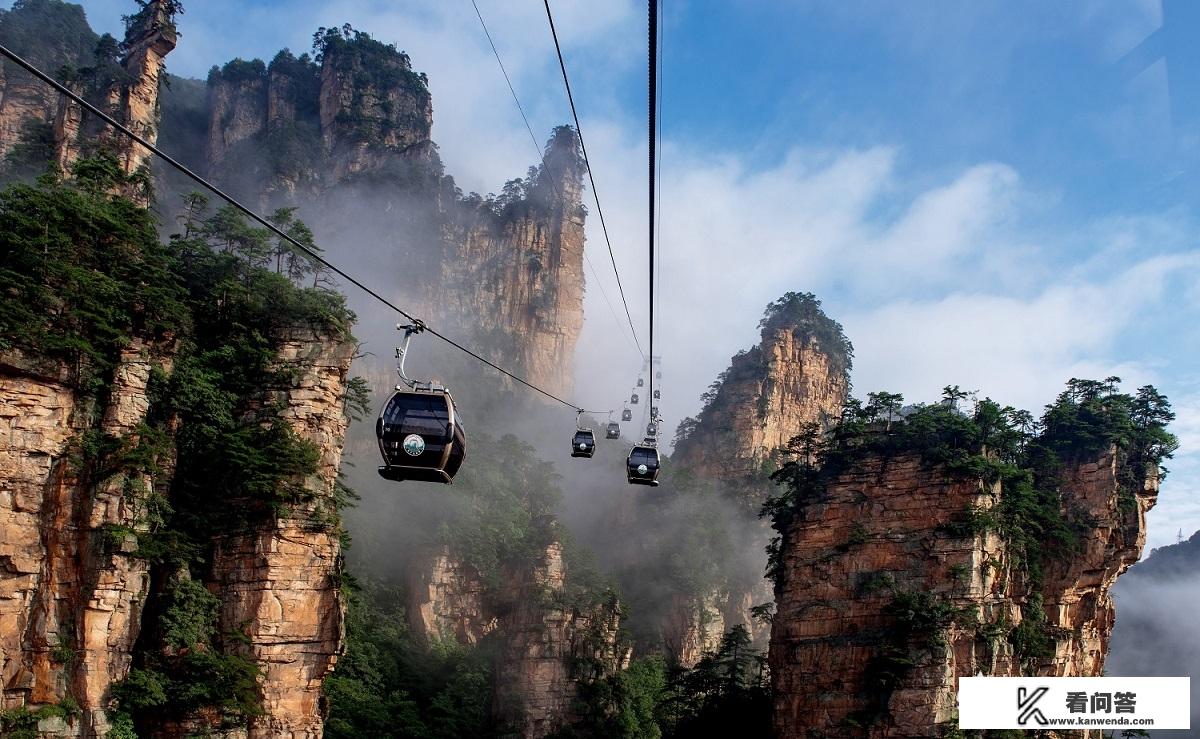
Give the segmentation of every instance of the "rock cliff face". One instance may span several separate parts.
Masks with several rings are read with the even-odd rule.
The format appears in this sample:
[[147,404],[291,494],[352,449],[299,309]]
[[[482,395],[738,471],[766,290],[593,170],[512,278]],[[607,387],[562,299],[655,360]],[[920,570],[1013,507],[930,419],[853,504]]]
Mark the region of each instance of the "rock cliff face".
[[[814,296],[790,293],[771,305],[761,325],[760,343],[748,351],[739,353],[706,396],[706,405],[689,429],[685,427],[672,456],[672,465],[695,480],[716,482],[731,503],[730,514],[742,519],[739,531],[751,532],[747,540],[737,542],[747,552],[762,553],[770,537],[766,523],[758,521],[759,508],[774,487],[768,478],[791,439],[811,423],[823,427],[838,416],[849,389],[849,347],[836,323],[823,314]],[[770,581],[754,577],[729,584],[712,592],[675,598],[662,631],[667,652],[684,667],[694,665],[703,651],[714,649],[725,630],[739,624],[745,626],[756,643],[765,646],[769,626],[751,615],[750,608],[772,601]]]
[[542,551],[532,561],[505,565],[498,587],[488,588],[476,571],[445,547],[430,557],[411,583],[407,617],[415,633],[427,640],[451,639],[468,646],[490,639],[499,645],[494,667],[497,676],[493,706],[494,718],[508,735],[537,739],[557,731],[578,718],[574,712],[578,681],[603,677],[627,666],[631,653],[620,634],[621,608],[616,599],[583,605],[569,602],[568,570],[561,543],[552,535]]
[[[44,72],[53,73],[65,62],[76,70],[66,84],[153,145],[158,139],[159,93],[165,58],[176,46],[177,34],[169,6],[161,0],[153,0],[128,18],[126,35],[115,64],[120,73],[109,70],[100,45],[93,49],[62,49],[53,55],[39,54],[34,57]],[[126,176],[146,171],[152,153],[94,118],[85,118],[80,107],[30,75],[9,65],[0,74],[0,154],[7,154],[23,142],[26,146],[50,145],[57,165],[68,174],[80,153],[99,144],[115,156]],[[149,190],[142,184],[127,184],[122,194],[144,205],[149,203]],[[47,142],[31,141],[30,137],[47,136]]]
[[615,599],[585,607],[574,606],[564,601],[567,575],[561,543],[552,540],[531,569],[507,573],[503,596],[505,616],[501,627],[502,651],[496,672],[502,677],[496,682],[495,711],[502,726],[525,739],[540,739],[562,728],[575,717],[572,712],[578,681],[612,673],[627,666],[630,653],[619,637],[620,608]]
[[271,390],[264,402],[282,407],[280,414],[300,438],[312,442],[319,451],[318,470],[303,485],[313,495],[308,502],[294,505],[266,524],[247,532],[221,538],[215,544],[209,587],[221,595],[220,624],[225,631],[241,631],[247,638],[246,650],[263,673],[259,683],[263,715],[252,718],[248,737],[314,739],[322,736],[324,713],[321,702],[323,679],[332,672],[344,640],[341,545],[337,531],[327,526],[347,423],[343,408],[347,376],[355,347],[351,343],[308,330],[295,330],[281,343],[276,367],[295,379],[291,386]]
[[486,587],[476,570],[455,556],[449,547],[444,547],[423,562],[414,564],[410,569],[409,599],[407,611],[412,632],[428,643],[438,639],[452,639],[461,644],[473,645],[497,629],[498,621],[491,611]]
[[[176,46],[178,36],[172,16],[163,0],[154,0],[129,19],[121,64],[130,82],[114,88],[111,94],[118,102],[119,121],[152,144],[157,141],[159,117],[159,93],[166,57]],[[151,152],[122,135],[109,131],[111,144],[118,153],[124,171],[129,176],[147,166],[152,156]]]
[[[215,69],[209,76],[209,117],[207,151],[207,163],[210,171],[218,171],[226,165],[227,156],[242,142],[251,140],[265,132],[268,123],[267,106],[267,82],[265,69],[261,75],[255,70],[239,75],[227,68],[225,75]],[[280,93],[276,90],[274,95],[278,100]],[[281,77],[276,75],[276,85]]]
[[578,151],[578,139],[571,130],[560,127],[549,142],[541,170],[521,184],[522,194],[501,207],[498,213],[476,211],[460,217],[447,226],[446,238],[450,251],[444,267],[442,285],[454,288],[443,294],[443,309],[451,319],[467,323],[530,381],[559,395],[572,393],[573,357],[583,322],[585,219],[582,197],[583,164]]
[[6,61],[0,68],[0,156],[8,155],[21,139],[30,123],[48,125],[52,122],[58,108],[57,94],[47,86]]
[[5,462],[0,477],[0,515],[4,520],[0,558],[7,565],[0,579],[0,603],[5,604],[0,622],[0,638],[6,646],[0,671],[6,708],[59,702],[72,695],[82,710],[82,718],[72,726],[50,727],[63,736],[102,734],[108,728],[104,713],[109,685],[127,673],[138,633],[140,613],[148,587],[147,563],[124,555],[125,542],[104,542],[109,527],[134,528],[139,516],[138,506],[123,494],[127,484],[152,485],[158,482],[147,478],[134,481],[117,476],[95,483],[78,474],[79,434],[92,427],[87,419],[94,413],[101,419],[95,428],[114,437],[130,434],[143,419],[148,406],[146,388],[151,366],[170,368],[170,355],[136,341],[124,351],[116,369],[109,401],[99,410],[75,394],[67,368],[41,366],[13,353],[0,362],[0,410],[5,422]]
[[318,33],[318,61],[281,52],[269,65],[236,60],[210,73],[206,158],[200,165],[219,181],[268,209],[282,204],[317,210],[336,243],[348,232],[402,263],[392,278],[409,306],[417,308],[425,319],[465,332],[528,380],[557,393],[569,392],[575,347],[582,327],[584,212],[581,202],[583,170],[574,133],[560,128],[549,142],[541,170],[527,179],[511,181],[499,198],[463,197],[444,174],[431,137],[433,106],[424,75],[413,71],[408,55],[358,32],[342,29]]
[[[681,666],[690,667],[699,662],[704,653],[716,650],[726,630],[726,593],[718,591],[698,597],[690,596],[681,593],[673,594],[662,631],[665,651]],[[737,618],[741,615],[734,612],[733,617]]]
[[[108,729],[109,688],[128,674],[140,632],[142,608],[152,590],[146,559],[136,556],[136,534],[145,530],[147,517],[136,490],[167,489],[170,465],[134,480],[120,474],[94,481],[80,472],[81,445],[87,431],[126,438],[137,434],[150,405],[147,389],[152,370],[171,372],[172,349],[135,340],[121,354],[106,401],[100,408],[76,392],[67,368],[40,365],[14,353],[0,359],[0,420],[5,443],[0,452],[0,639],[3,648],[0,672],[4,708],[34,708],[73,699],[81,709],[78,717],[45,719],[41,729],[49,736],[103,736]],[[320,449],[321,467],[305,484],[314,494],[312,505],[241,536],[218,541],[211,588],[221,597],[223,626],[248,634],[247,651],[264,672],[260,685],[263,715],[254,720],[249,736],[320,736],[322,713],[318,703],[321,680],[332,667],[341,644],[340,551],[336,534],[312,532],[304,517],[328,503],[340,458],[343,425],[341,404],[353,346],[331,338],[298,332],[281,346],[279,362],[294,371],[295,385],[277,391],[284,419]]]
[[[965,510],[989,511],[1003,492],[998,484],[950,475],[915,458],[869,459],[833,480],[819,500],[808,503],[784,532],[770,659],[775,700],[774,725],[779,737],[937,736],[955,716],[956,679],[974,674],[1081,676],[1101,675],[1114,617],[1109,590],[1116,578],[1140,556],[1145,537],[1144,514],[1157,500],[1157,476],[1142,480],[1132,505],[1120,501],[1117,454],[1105,454],[1096,459],[1066,465],[1061,480],[1062,507],[1090,524],[1075,553],[1057,558],[1045,573],[1040,592],[1035,595],[1007,543],[992,530],[974,535],[953,533]],[[896,631],[895,602],[922,593],[916,609],[939,614],[941,634]],[[890,683],[884,677],[890,649],[899,649],[914,664]],[[1029,650],[1029,638],[1046,638],[1049,650]]]
[[[735,356],[692,431],[678,442],[672,461],[699,477],[762,487],[776,454],[809,423],[824,425],[838,417],[849,388],[848,368],[839,348],[824,345],[801,324],[764,325],[759,346]],[[752,495],[747,502],[756,508],[763,498]]]

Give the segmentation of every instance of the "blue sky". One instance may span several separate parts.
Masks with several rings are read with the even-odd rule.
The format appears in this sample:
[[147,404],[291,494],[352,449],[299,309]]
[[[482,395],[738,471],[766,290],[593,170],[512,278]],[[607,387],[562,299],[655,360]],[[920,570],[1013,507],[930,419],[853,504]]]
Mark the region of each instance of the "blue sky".
[[[698,395],[737,350],[753,344],[761,308],[785,290],[812,290],[845,326],[856,347],[855,392],[890,388],[913,400],[931,399],[945,384],[957,384],[1036,411],[1072,376],[1121,375],[1129,386],[1153,381],[1176,401],[1183,447],[1151,522],[1151,546],[1200,528],[1200,254],[1196,250],[1200,99],[1200,6],[1182,0],[938,2],[736,2],[664,0],[663,277],[658,328],[669,393],[662,404],[670,425],[696,410]],[[269,58],[281,47],[306,50],[315,27],[347,22],[411,53],[415,67],[429,74],[434,95],[436,137],[449,170],[467,190],[494,191],[533,162],[535,156],[468,1],[351,0],[274,2],[192,1],[180,23],[184,36],[167,63],[172,72],[195,77],[235,56]],[[645,9],[638,2],[559,0],[554,6],[600,192],[637,321],[645,315]],[[540,3],[535,0],[478,0],[539,137],[569,117]],[[590,289],[579,368],[583,404],[600,406],[627,391],[610,364],[636,369],[637,361],[599,293]],[[83,1],[95,28],[116,32],[133,0]],[[607,262],[596,223],[591,222],[588,247],[597,269]],[[602,270],[588,279],[616,296],[612,275]]]

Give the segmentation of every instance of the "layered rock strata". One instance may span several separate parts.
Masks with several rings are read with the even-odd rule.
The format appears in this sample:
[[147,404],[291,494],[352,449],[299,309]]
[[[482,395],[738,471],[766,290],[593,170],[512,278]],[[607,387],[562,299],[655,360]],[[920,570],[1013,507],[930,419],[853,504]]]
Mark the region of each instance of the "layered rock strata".
[[[1005,675],[1092,676],[1101,674],[1113,622],[1110,589],[1117,576],[1139,558],[1145,539],[1144,513],[1156,503],[1157,476],[1142,481],[1133,505],[1122,504],[1116,453],[1066,466],[1061,483],[1062,508],[1089,524],[1076,552],[1053,560],[1036,595],[1004,539],[993,531],[964,536],[952,533],[966,511],[986,511],[995,505],[1003,490],[978,480],[954,477],[915,458],[870,459],[834,480],[821,498],[805,506],[783,534],[781,564],[770,650],[777,737],[937,737],[955,719],[957,678],[978,674]],[[926,594],[925,605],[955,614],[943,633],[910,638],[907,646],[893,644],[895,621],[890,609],[900,594]],[[1021,654],[1010,637],[1025,618],[1035,618],[1025,627],[1052,641],[1048,656]],[[891,647],[906,650],[902,657],[913,664],[892,682],[883,677]]]
[[[849,390],[849,357],[845,349],[817,336],[840,336],[840,328],[820,333],[813,326],[837,326],[819,310],[819,303],[811,296],[789,294],[769,309],[770,318],[762,323],[759,345],[732,358],[731,365],[711,391],[704,410],[678,441],[672,455],[673,466],[698,483],[716,482],[732,505],[731,514],[741,518],[739,529],[747,539],[737,543],[746,551],[761,553],[771,537],[767,525],[758,519],[759,509],[774,487],[769,478],[791,440],[812,423],[824,427],[838,417]],[[770,625],[750,613],[752,608],[772,601],[771,585],[765,578],[743,577],[715,591],[676,598],[661,629],[668,654],[682,666],[693,666],[703,651],[715,648],[725,630],[738,625],[745,626],[755,644],[765,647]],[[805,306],[791,315],[773,310],[782,304],[788,310],[797,305]]]
[[630,654],[619,637],[620,608],[615,599],[583,608],[563,602],[567,576],[561,543],[552,541],[531,570],[510,573],[506,580],[506,616],[501,625],[502,651],[497,667],[495,710],[501,726],[524,739],[540,739],[561,729],[576,718],[573,711],[579,681],[612,673],[627,666]]
[[[673,460],[699,477],[731,482],[765,482],[767,468],[779,453],[809,423],[824,425],[838,418],[849,387],[844,360],[804,331],[792,326],[764,328],[759,345],[734,357],[724,380],[693,431],[681,440],[676,447]],[[753,496],[749,503],[755,507],[762,502],[761,496]]]
[[[77,392],[70,370],[8,353],[0,363],[0,541],[0,709],[35,708],[72,699],[80,707],[79,715],[42,721],[45,736],[102,737],[108,730],[109,688],[128,674],[141,628],[142,608],[152,589],[146,560],[136,556],[138,533],[147,527],[144,490],[167,491],[172,466],[168,458],[153,473],[119,474],[92,480],[84,472],[82,443],[87,432],[135,442],[150,406],[147,390],[152,369],[170,374],[173,348],[135,340],[121,353],[103,405]],[[299,436],[314,443],[320,452],[320,470],[305,482],[313,501],[253,530],[217,541],[210,587],[222,598],[222,628],[248,635],[247,652],[261,668],[260,695],[264,715],[254,718],[248,736],[320,737],[323,718],[319,689],[342,647],[341,544],[327,523],[345,428],[342,404],[353,345],[306,329],[294,332],[280,346],[279,361],[295,384],[274,391],[271,398]]]
[[329,521],[336,515],[332,502],[347,424],[343,408],[346,381],[355,346],[338,338],[305,329],[292,331],[280,345],[276,368],[295,380],[290,386],[269,391],[265,404],[281,407],[280,415],[302,439],[313,443],[319,451],[318,471],[303,483],[311,496],[310,501],[293,506],[269,522],[244,533],[223,537],[216,540],[209,586],[222,597],[220,623],[225,632],[239,631],[247,637],[246,650],[263,671],[259,683],[262,715],[251,718],[248,737],[318,739],[323,731],[322,684],[333,670],[344,641],[344,605],[341,587],[342,558],[339,534]]

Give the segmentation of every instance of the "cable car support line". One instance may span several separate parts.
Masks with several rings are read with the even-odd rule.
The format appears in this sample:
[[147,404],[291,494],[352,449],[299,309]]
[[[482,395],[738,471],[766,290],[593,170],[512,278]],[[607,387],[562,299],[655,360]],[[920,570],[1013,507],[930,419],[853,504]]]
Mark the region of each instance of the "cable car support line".
[[[649,45],[648,66],[648,152],[649,174],[648,180],[649,190],[649,226],[648,230],[649,248],[649,347],[651,359],[654,355],[655,250],[656,160],[656,129],[658,90],[657,70],[658,14],[658,0],[648,0],[648,41]],[[650,379],[650,394],[653,395],[654,379],[653,365],[651,366]]]
[[193,171],[68,88],[5,46],[0,44],[0,55],[6,57],[116,130],[145,148],[175,169],[220,197],[236,209],[324,266],[337,275],[439,339],[514,381],[556,402],[578,411],[581,407],[533,384],[432,328],[327,260]]
[[[545,155],[540,145],[504,65],[501,57],[479,8],[476,0],[471,0],[476,14],[516,106],[523,120],[533,146],[544,168],[545,166]],[[582,250],[582,255],[595,280],[600,292],[614,319],[620,325],[619,318],[611,302],[595,268],[587,254],[586,250]],[[629,328],[630,334],[633,338],[633,345],[641,356],[645,358],[630,321]],[[562,195],[551,178],[551,184],[557,194],[561,199]]]
[[637,333],[634,327],[617,266],[601,205],[576,108],[574,103],[564,59],[557,35],[551,10],[548,0],[543,0],[562,76],[578,137],[602,230],[605,239],[626,314],[635,341],[644,360],[645,356],[637,339]]

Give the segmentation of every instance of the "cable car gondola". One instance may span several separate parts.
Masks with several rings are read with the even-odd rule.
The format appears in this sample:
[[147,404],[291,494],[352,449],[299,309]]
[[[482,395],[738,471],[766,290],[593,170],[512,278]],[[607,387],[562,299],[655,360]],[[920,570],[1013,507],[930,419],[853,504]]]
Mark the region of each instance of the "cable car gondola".
[[643,378],[639,377],[637,380],[637,387],[642,387],[644,386],[644,382]]
[[409,379],[404,373],[404,361],[412,335],[424,329],[418,324],[397,327],[406,331],[403,347],[397,348],[398,372],[407,388],[399,384],[382,409],[376,425],[377,437],[384,464],[378,468],[378,474],[386,479],[398,482],[408,480],[450,484],[465,458],[466,446],[465,432],[452,396],[446,387],[429,382],[419,382]]
[[656,372],[656,379],[662,379],[662,374],[661,370],[660,370]]
[[571,457],[591,458],[595,452],[596,444],[594,433],[590,428],[584,428],[578,422],[582,418],[583,410],[577,411],[577,428],[572,440],[572,448]]
[[636,393],[631,393],[630,403],[635,405],[639,403],[639,395]]
[[646,431],[646,437],[657,437],[658,431],[658,427],[655,422],[651,422],[647,424]]
[[661,399],[661,390],[657,389],[656,388],[653,392],[653,398],[656,400]]
[[660,466],[659,452],[652,438],[646,438],[641,445],[634,446],[627,459],[627,482],[632,484],[659,486],[658,477]]
[[625,422],[632,421],[633,419],[632,412],[629,408],[624,408],[621,416],[621,420]]
[[590,429],[581,429],[576,431],[572,440],[572,457],[591,458],[595,451],[596,443],[593,431]]
[[650,415],[652,419],[658,419],[658,408],[656,405],[652,405],[650,409]]
[[614,421],[607,424],[605,435],[605,439],[614,440],[620,438],[620,427],[619,423]]

